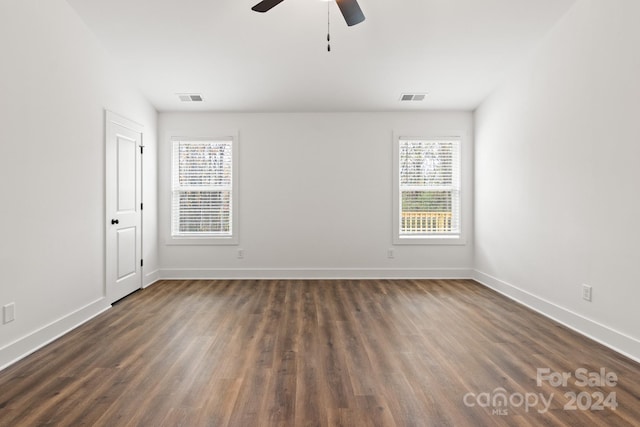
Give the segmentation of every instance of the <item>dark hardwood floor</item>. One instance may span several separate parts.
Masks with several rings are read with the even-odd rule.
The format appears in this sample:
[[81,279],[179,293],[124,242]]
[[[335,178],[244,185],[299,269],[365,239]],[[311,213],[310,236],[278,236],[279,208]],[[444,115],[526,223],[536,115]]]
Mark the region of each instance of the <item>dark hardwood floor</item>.
[[[0,373],[0,426],[96,426],[521,426],[640,426],[640,365],[518,305],[472,281],[440,280],[354,280],[328,281],[268,280],[264,281],[162,281],[119,302],[112,309]],[[564,373],[571,373],[565,386],[553,383]],[[544,377],[538,386],[538,368]],[[591,383],[581,386],[584,375]]]

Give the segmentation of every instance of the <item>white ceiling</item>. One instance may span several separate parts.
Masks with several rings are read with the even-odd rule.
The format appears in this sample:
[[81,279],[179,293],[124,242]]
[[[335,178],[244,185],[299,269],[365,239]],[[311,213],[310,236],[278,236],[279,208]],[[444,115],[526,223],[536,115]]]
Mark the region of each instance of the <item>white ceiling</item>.
[[[347,27],[335,3],[318,0],[286,0],[265,14],[250,11],[256,0],[67,0],[111,54],[123,61],[142,91],[159,111],[394,111],[440,109],[473,110],[499,82],[506,70],[530,51],[576,0],[358,0],[367,20],[357,26]],[[405,92],[429,92],[425,102],[399,103],[399,96]],[[206,100],[202,103],[180,103],[175,93],[201,93]],[[332,52],[326,51],[327,5],[330,11]]]

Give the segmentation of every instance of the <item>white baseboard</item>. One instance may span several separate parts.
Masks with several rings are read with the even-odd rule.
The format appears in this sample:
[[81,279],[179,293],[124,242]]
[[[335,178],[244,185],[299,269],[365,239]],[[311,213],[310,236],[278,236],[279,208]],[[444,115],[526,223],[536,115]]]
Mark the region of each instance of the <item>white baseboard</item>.
[[157,269],[153,271],[148,273],[144,275],[142,288],[146,288],[150,286],[159,280],[160,280],[160,271],[161,270]]
[[442,269],[430,268],[413,268],[409,269],[395,268],[377,268],[369,269],[347,268],[246,268],[242,269],[228,268],[211,268],[197,269],[167,268],[160,269],[159,278],[164,279],[180,279],[184,280],[195,279],[235,279],[239,280],[244,279],[468,279],[473,277],[473,270],[462,268],[446,268]]
[[541,314],[613,350],[635,361],[640,363],[640,340],[634,338],[556,304],[532,294],[511,284],[475,269],[473,278],[483,285],[519,303],[524,305]]
[[13,342],[8,344],[0,349],[0,370],[1,370],[36,351],[91,319],[109,309],[111,305],[106,303],[107,299],[103,297],[39,329]]

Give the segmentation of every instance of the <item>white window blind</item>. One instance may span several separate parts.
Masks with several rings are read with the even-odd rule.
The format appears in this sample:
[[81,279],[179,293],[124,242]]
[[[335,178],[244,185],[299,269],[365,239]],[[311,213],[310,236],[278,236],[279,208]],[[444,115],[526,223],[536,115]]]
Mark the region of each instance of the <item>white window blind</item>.
[[454,237],[460,235],[460,139],[417,139],[399,138],[399,145],[399,214],[399,238],[424,237]]
[[215,140],[213,141],[173,141],[172,154],[172,237],[231,237],[233,233],[232,225],[233,212],[232,214],[233,181],[232,140]]

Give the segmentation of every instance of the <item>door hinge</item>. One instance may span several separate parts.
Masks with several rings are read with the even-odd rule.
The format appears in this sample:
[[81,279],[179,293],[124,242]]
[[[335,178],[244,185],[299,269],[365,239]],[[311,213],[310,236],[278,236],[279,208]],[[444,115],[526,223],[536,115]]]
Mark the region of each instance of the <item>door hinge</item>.
[[140,209],[143,210],[143,203],[141,203]]
[[141,259],[140,266],[143,267],[143,259]]
[[141,154],[143,154],[144,145],[143,147],[141,144],[140,149]]

